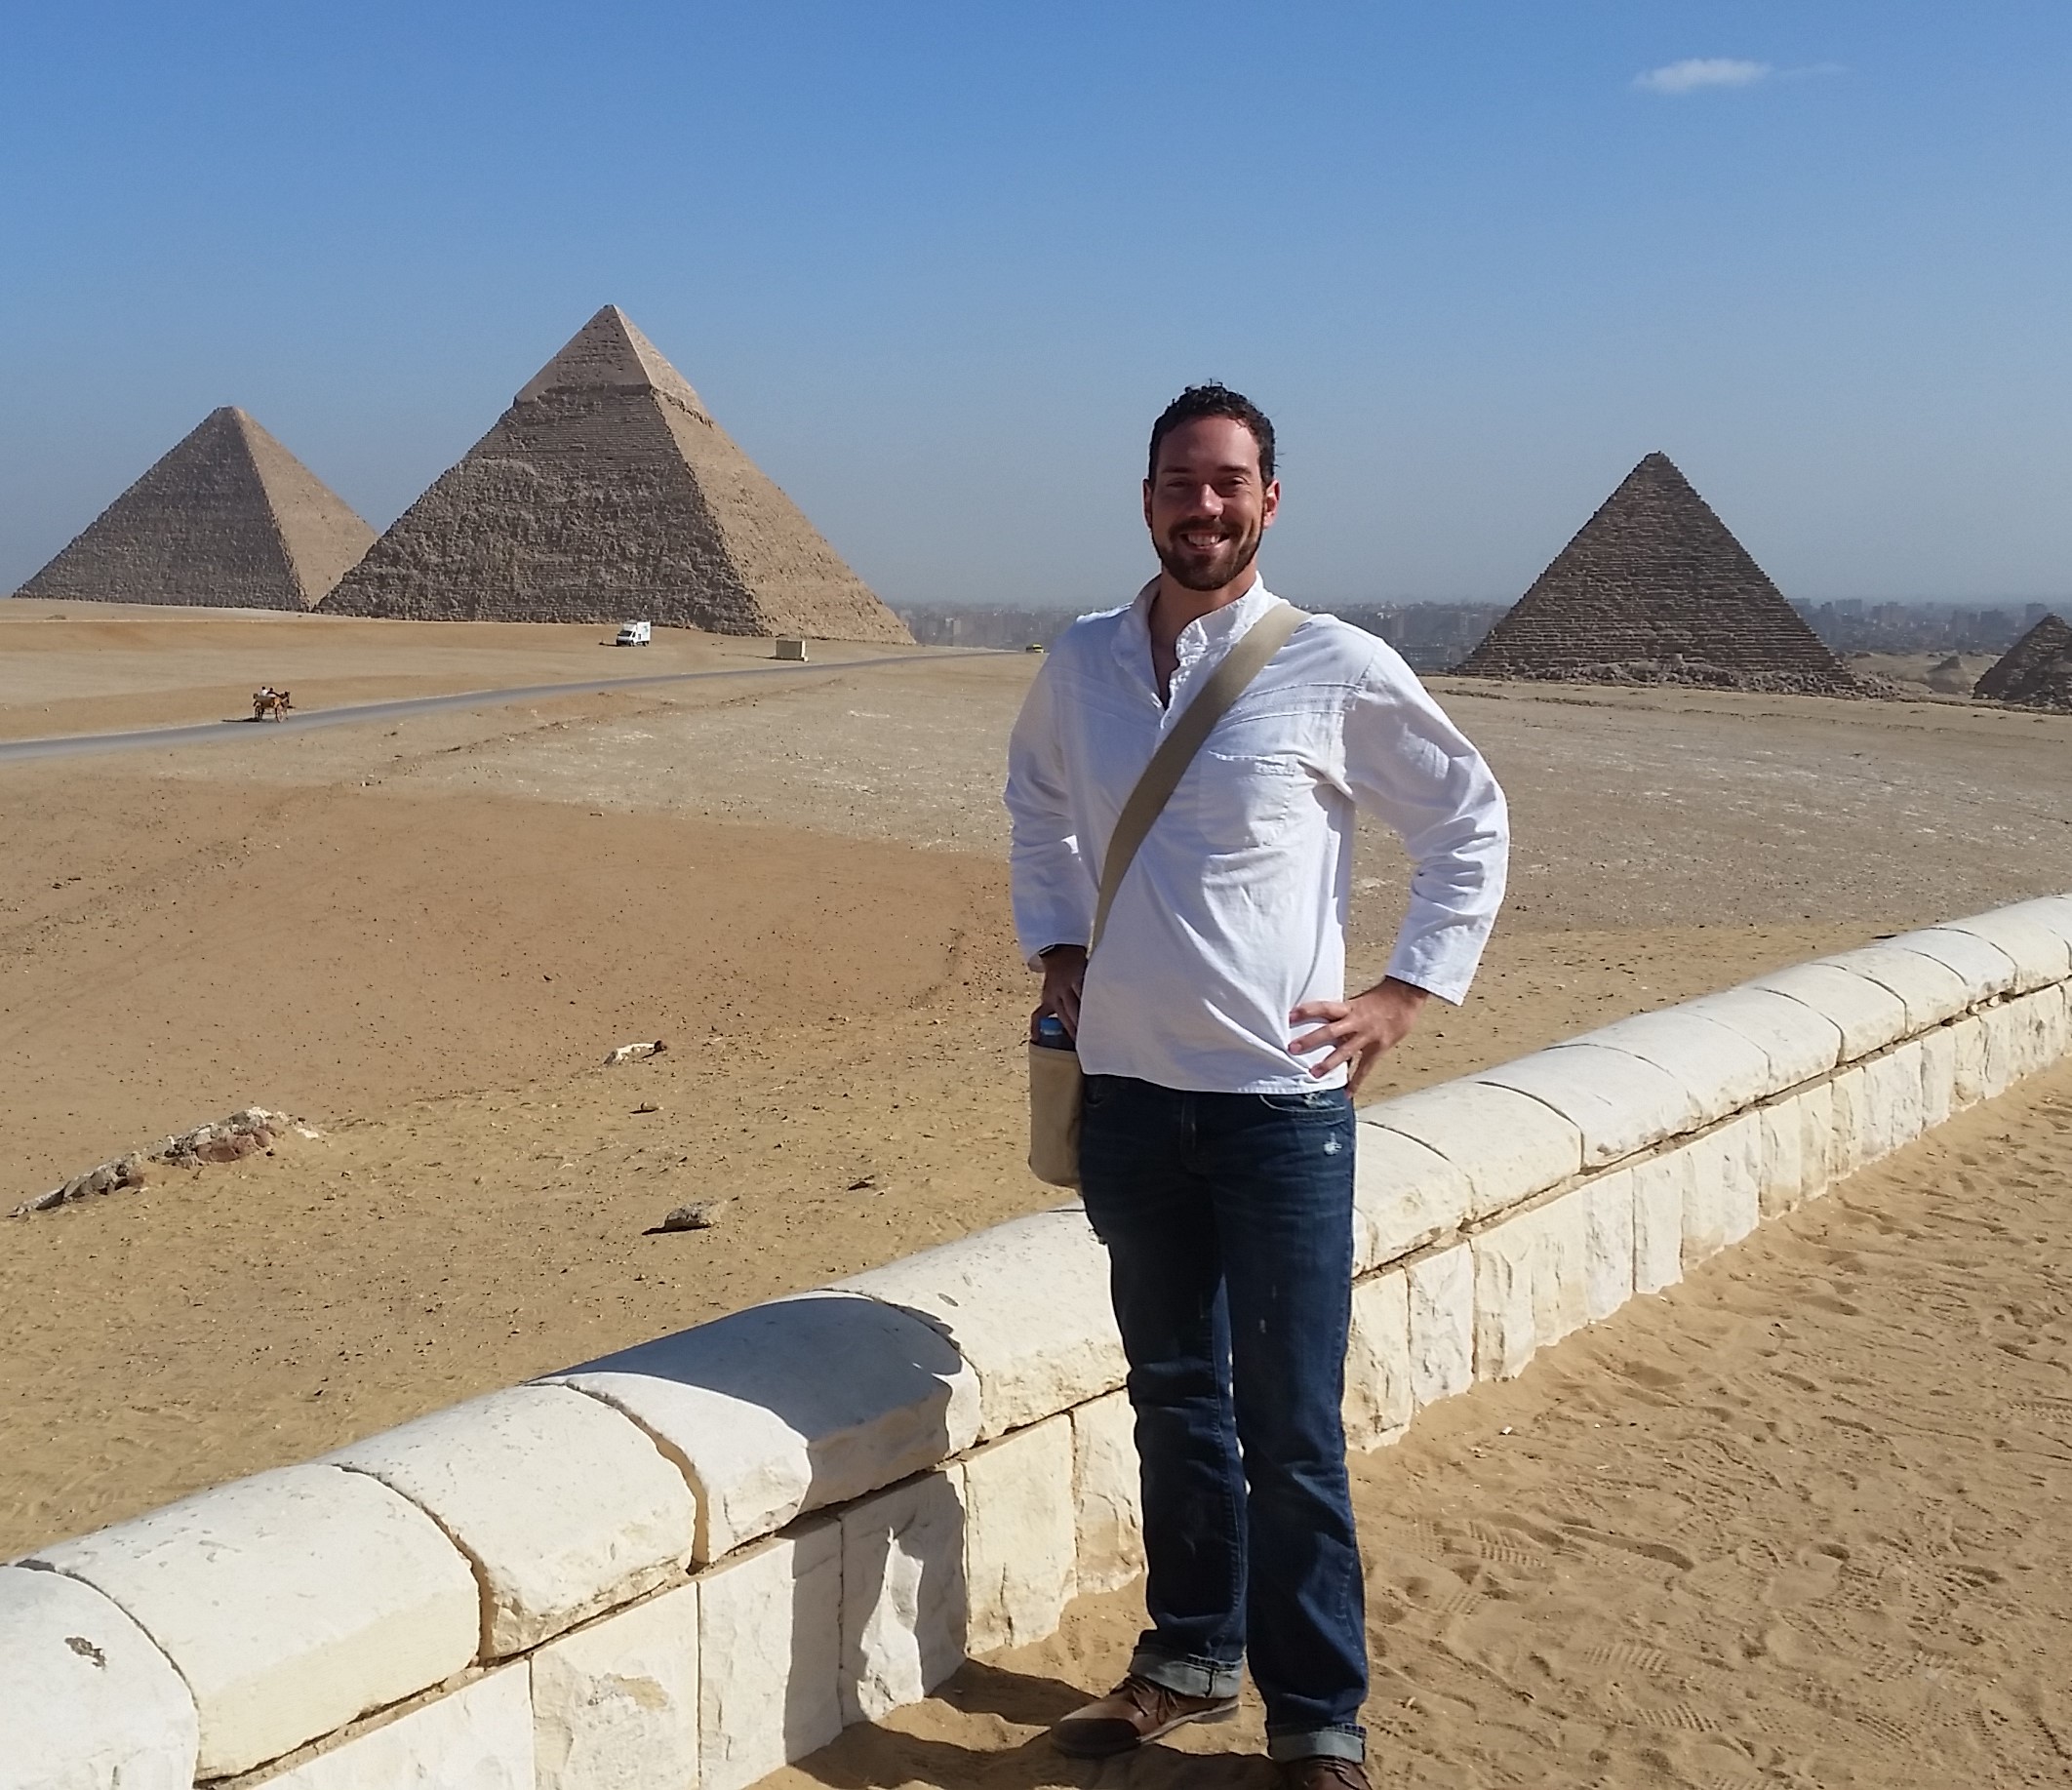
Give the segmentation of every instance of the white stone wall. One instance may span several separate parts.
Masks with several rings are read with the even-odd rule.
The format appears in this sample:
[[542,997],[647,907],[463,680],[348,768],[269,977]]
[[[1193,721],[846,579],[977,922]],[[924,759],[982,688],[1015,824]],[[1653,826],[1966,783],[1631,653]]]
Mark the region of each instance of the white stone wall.
[[[1053,1633],[1071,1596],[1127,1585],[1143,1558],[1132,1423],[1100,1247],[1076,1207],[1007,1223],[821,1291],[769,1303],[365,1440],[322,1461],[239,1481],[0,1568],[0,1790],[169,1790],[226,1777],[292,1790],[466,1785],[492,1790],[734,1790],[926,1693],[970,1655]],[[1392,1443],[1434,1401],[1527,1370],[1538,1350],[1668,1286],[1755,1228],[2072,1052],[2072,896],[2057,895],[1899,936],[1596,1032],[1361,1112],[1345,1420],[1354,1447]]]

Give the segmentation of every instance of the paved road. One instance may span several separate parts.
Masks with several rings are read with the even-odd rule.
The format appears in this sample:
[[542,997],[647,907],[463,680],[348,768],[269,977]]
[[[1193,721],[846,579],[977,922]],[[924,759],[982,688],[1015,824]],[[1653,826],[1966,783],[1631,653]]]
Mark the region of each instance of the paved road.
[[823,673],[939,660],[948,655],[936,652],[866,659],[798,663],[767,663],[687,672],[478,691],[292,713],[278,723],[260,723],[245,719],[114,733],[0,741],[0,763],[162,748],[252,737],[255,730],[292,732],[384,721],[441,710],[488,707],[564,696],[674,685],[698,680]]

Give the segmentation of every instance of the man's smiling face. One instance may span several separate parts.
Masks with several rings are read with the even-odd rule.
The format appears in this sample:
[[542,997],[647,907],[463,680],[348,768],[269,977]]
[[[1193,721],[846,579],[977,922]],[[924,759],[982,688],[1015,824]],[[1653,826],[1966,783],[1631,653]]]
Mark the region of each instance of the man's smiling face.
[[1258,441],[1243,422],[1225,417],[1197,418],[1173,429],[1160,444],[1156,472],[1144,487],[1144,515],[1160,561],[1175,583],[1193,591],[1215,591],[1230,585],[1249,572],[1264,532],[1278,511],[1279,484],[1262,478]]

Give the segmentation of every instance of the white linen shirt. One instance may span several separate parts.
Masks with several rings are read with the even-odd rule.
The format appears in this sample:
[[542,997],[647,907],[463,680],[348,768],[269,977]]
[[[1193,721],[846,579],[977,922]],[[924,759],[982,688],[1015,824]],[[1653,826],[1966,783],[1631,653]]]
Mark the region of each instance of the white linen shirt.
[[[1290,1011],[1308,1000],[1342,999],[1356,804],[1393,828],[1415,860],[1408,909],[1387,973],[1454,1003],[1466,994],[1504,891],[1509,834],[1504,799],[1485,762],[1386,643],[1333,617],[1308,617],[1206,738],[1125,876],[1087,975],[1077,1043],[1083,1069],[1193,1092],[1292,1093],[1343,1083],[1344,1066],[1318,1080],[1288,1046],[1310,1025],[1291,1025]],[[1278,601],[1262,584],[1181,630],[1169,704],[1158,697],[1147,626],[1155,579],[1129,608],[1078,619],[1054,646],[1027,696],[1011,739],[1006,800],[1013,820],[1012,895],[1019,947],[1031,965],[1047,946],[1089,942],[1103,854],[1126,800],[1159,742],[1237,638]]]

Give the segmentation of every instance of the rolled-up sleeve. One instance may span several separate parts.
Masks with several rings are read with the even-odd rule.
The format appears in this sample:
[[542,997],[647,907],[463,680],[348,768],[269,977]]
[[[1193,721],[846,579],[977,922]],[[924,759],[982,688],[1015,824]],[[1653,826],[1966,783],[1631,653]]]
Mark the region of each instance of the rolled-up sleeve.
[[1484,758],[1436,703],[1390,647],[1379,648],[1349,702],[1344,731],[1345,781],[1356,802],[1398,834],[1414,862],[1407,914],[1388,964],[1388,975],[1455,1004],[1466,996],[1505,892],[1510,832],[1505,799]]
[[1032,684],[1011,736],[1005,800],[1012,821],[1011,878],[1014,918],[1022,957],[1034,968],[1038,953],[1054,944],[1087,944],[1091,935],[1096,892],[1073,823],[1064,769],[1062,740],[1056,720],[1055,660],[1047,660]]

